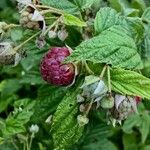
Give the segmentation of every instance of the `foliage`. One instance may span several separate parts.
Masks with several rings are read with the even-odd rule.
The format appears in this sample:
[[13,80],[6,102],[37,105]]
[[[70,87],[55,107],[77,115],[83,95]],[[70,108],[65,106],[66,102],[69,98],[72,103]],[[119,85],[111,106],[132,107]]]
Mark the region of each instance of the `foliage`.
[[[47,26],[47,30],[41,29],[30,29],[20,25],[20,14],[17,8],[17,2],[10,0],[0,0],[0,43],[5,42],[10,42],[18,55],[13,56],[15,63],[19,62],[19,65],[4,65],[0,63],[0,150],[17,150],[21,149],[32,150],[36,149],[39,150],[70,150],[117,150],[121,149],[128,150],[134,149],[141,150],[150,150],[150,101],[150,12],[150,2],[145,0],[64,0],[37,0],[38,5],[34,5],[44,18],[41,22]],[[130,96],[138,96],[142,97],[142,103],[139,104],[137,113],[133,113],[120,125],[113,127],[110,119],[107,115],[107,111],[96,105],[90,106],[91,100],[79,103],[77,98],[81,93],[82,89],[83,79],[89,74],[95,77],[97,83],[100,79],[99,77],[101,72],[106,85],[107,85],[109,92],[117,93]],[[66,46],[73,50],[70,56],[65,59],[64,63],[72,63],[77,64],[79,71],[74,85],[66,87],[58,87],[48,84],[42,80],[39,69],[40,63],[43,56],[50,48],[56,46],[62,47]],[[56,31],[64,31],[64,28],[68,35],[63,41],[59,36],[55,38],[50,38],[48,34],[49,30]],[[89,122],[82,127],[77,120],[78,115],[86,116]],[[11,50],[3,53],[0,46],[0,59],[3,59],[2,54],[6,55],[7,57],[12,55]],[[86,104],[90,112],[81,112],[81,104]],[[107,66],[107,75],[102,73]],[[2,22],[7,24],[2,28]],[[93,78],[89,82],[95,83]]]

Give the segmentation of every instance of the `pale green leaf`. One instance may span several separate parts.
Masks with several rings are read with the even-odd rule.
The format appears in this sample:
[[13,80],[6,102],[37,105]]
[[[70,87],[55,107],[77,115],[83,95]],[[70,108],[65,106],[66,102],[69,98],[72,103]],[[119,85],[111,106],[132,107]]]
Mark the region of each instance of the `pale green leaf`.
[[82,135],[83,127],[79,127],[79,126],[77,122],[77,113],[78,109],[77,105],[76,96],[78,93],[80,89],[79,90],[79,86],[76,90],[72,89],[74,90],[69,91],[63,99],[61,103],[59,104],[57,109],[55,113],[53,118],[52,127],[51,132],[52,130],[52,135],[54,143],[55,149],[60,150],[65,149],[69,147],[73,144],[77,142],[81,136]]
[[114,67],[121,67],[129,69],[139,69],[143,67],[143,65],[140,56],[137,52],[137,48],[132,38],[131,38],[126,34],[127,32],[125,29],[120,26],[112,26],[112,27],[102,32],[100,35],[93,38],[89,40],[83,42],[77,47],[75,51],[72,52],[71,57],[70,55],[67,59],[67,62],[72,61],[78,61],[76,62],[83,61],[90,61],[94,63],[105,63],[110,64]]
[[136,72],[128,70],[120,69],[113,69],[111,72],[111,81],[113,90],[120,93],[130,95],[136,96],[140,96],[144,98],[150,99],[150,79]]
[[66,25],[77,26],[82,27],[86,26],[86,23],[83,21],[82,21],[78,18],[72,15],[65,13],[63,16],[63,21]]

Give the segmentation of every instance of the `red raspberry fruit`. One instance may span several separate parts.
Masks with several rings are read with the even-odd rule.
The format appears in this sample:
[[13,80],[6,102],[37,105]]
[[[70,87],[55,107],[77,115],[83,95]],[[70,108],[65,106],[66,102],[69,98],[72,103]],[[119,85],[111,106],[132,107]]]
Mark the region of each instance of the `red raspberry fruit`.
[[62,64],[62,63],[65,58],[66,57],[70,55],[70,52],[68,48],[64,47],[55,47],[50,49],[52,50],[47,51],[49,52],[43,57],[40,68],[41,74],[44,80],[51,84],[53,84],[59,86],[67,86],[73,83],[73,82],[75,75],[75,68],[73,64],[71,63],[66,64]]

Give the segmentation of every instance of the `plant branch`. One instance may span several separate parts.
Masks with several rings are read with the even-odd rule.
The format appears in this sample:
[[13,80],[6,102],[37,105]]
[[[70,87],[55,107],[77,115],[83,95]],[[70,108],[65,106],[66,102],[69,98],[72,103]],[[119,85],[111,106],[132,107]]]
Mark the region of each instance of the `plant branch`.
[[108,66],[109,65],[105,65],[102,70],[101,74],[100,75],[100,81],[102,79],[105,73],[106,69]]
[[111,79],[110,72],[110,68],[111,67],[107,66],[107,71],[108,83],[108,91],[110,97],[111,95]]
[[36,33],[29,38],[25,41],[19,45],[14,48],[14,52],[15,50],[16,52],[21,48],[27,43],[38,35],[39,35],[41,31],[40,31]]

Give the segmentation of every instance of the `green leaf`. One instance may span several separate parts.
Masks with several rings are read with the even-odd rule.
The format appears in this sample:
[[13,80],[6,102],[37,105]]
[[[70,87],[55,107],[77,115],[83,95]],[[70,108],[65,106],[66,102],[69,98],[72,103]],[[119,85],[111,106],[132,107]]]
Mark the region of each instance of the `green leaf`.
[[83,9],[81,10],[89,8],[96,2],[101,0],[74,0],[74,2],[81,8],[79,9]]
[[125,0],[114,0],[116,1],[112,0],[108,0],[111,7],[113,8],[118,12],[123,12],[123,10],[125,10],[128,6],[129,8],[129,3]]
[[150,129],[150,117],[148,113],[146,112],[145,111],[142,115],[141,120],[142,118],[142,122],[140,130],[142,137],[142,142],[143,144],[146,140],[146,139],[148,136]]
[[78,141],[82,134],[83,128],[84,127],[79,127],[78,123],[77,122],[77,116],[78,109],[76,100],[76,96],[80,90],[78,87],[76,90],[72,89],[72,90],[67,92],[66,96],[65,96],[60,104],[59,104],[57,109],[54,115],[52,125],[51,132],[52,130],[52,135],[54,143],[54,145],[55,149],[60,150],[65,149],[69,147]]
[[45,85],[40,88],[39,87],[38,94],[37,102],[34,108],[34,114],[32,118],[30,119],[34,122],[37,123],[44,122],[47,118],[50,115],[55,111],[59,103],[63,98],[65,94],[67,89],[65,88],[61,88],[48,85]]
[[144,0],[132,0],[131,5],[132,7],[140,10],[140,11],[142,15],[143,11],[147,8],[146,7]]
[[137,150],[138,146],[137,148],[136,138],[136,135],[134,133],[130,134],[125,134],[124,132],[123,136],[123,140],[124,150]]
[[116,10],[113,9],[108,7],[103,7],[105,8],[102,8],[97,12],[96,17],[94,22],[94,26],[95,28],[96,34],[98,34],[107,29],[113,26],[114,25],[118,25],[123,23],[123,18],[121,18],[120,14],[118,14]]
[[122,16],[113,9],[108,7],[107,7],[100,9],[101,10],[97,13],[96,18],[94,24],[95,29],[96,33],[96,34],[100,34],[103,31],[113,26],[114,25],[120,25],[125,27],[128,31],[133,39],[137,42],[143,38],[144,32],[144,26],[140,18],[136,17],[126,17]]
[[[25,126],[25,125],[30,119],[30,118],[33,114],[33,106],[35,105],[35,101],[32,101],[28,99],[24,99],[17,101],[14,105],[16,106],[13,112],[14,113],[10,113],[6,120],[3,122],[4,124],[2,128],[1,129],[2,132],[4,137],[9,137],[16,134],[21,133],[26,131]],[[22,102],[19,102],[20,101]]]
[[72,15],[68,14],[65,13],[63,16],[63,22],[67,25],[77,26],[82,27],[86,26],[86,23],[85,22],[80,20],[80,19]]
[[62,0],[64,1],[60,0],[41,0],[42,4],[45,5],[52,6],[52,7],[60,9],[72,14],[79,14],[80,13],[78,7],[69,1],[67,0]]
[[144,25],[141,19],[142,18],[134,17],[130,17],[126,18],[126,26],[125,24],[126,28],[130,31],[128,32],[131,32],[133,40],[134,38],[136,43],[141,43],[142,39],[143,40],[145,29],[144,30]]
[[125,121],[122,128],[125,133],[127,133],[131,134],[133,131],[133,129],[132,131],[133,127],[138,126],[140,126],[142,122],[142,121],[139,115],[137,114],[131,114],[133,115],[129,116],[130,117],[126,120]]
[[70,62],[75,61],[79,62],[80,61],[90,61],[96,63],[105,63],[110,64],[114,67],[121,67],[129,69],[139,69],[143,67],[143,65],[140,56],[137,52],[137,48],[132,38],[131,38],[126,34],[127,32],[123,27],[119,26],[113,26],[107,30],[103,31],[100,35],[93,38],[89,40],[83,42],[77,47],[75,51],[72,52],[71,56],[69,56],[66,60],[66,62]]
[[130,95],[136,96],[140,96],[144,98],[150,99],[150,79],[140,74],[133,71],[121,69],[113,69],[111,72],[111,81],[113,90],[120,93]]
[[23,37],[23,33],[21,29],[12,29],[11,32],[11,39],[15,42],[21,40]]
[[142,19],[147,22],[150,23],[150,7],[148,7],[144,12],[142,16]]

